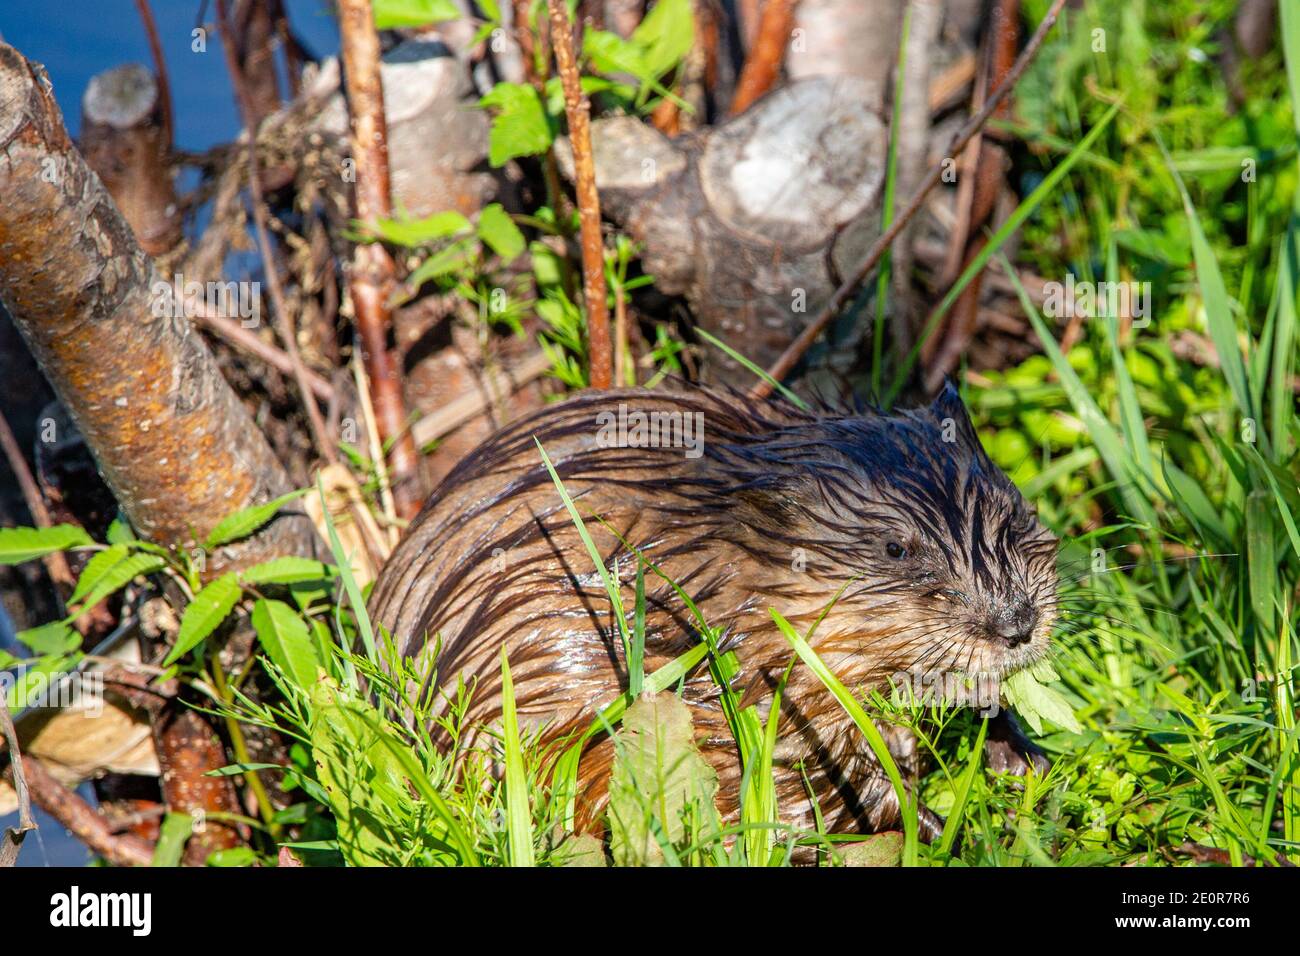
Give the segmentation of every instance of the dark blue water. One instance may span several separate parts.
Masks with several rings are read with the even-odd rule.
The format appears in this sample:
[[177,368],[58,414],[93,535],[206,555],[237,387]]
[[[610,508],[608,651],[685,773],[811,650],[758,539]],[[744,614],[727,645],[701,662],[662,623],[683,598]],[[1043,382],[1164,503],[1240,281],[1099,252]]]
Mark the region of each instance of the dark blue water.
[[[5,0],[0,5],[0,37],[28,57],[45,65],[70,132],[76,136],[80,124],[80,99],[92,75],[127,62],[153,63],[134,0]],[[176,125],[176,145],[183,150],[201,150],[232,138],[237,127],[237,113],[218,35],[208,33],[205,53],[192,52],[192,34],[202,5],[200,0],[150,0],[169,73]],[[286,0],[293,31],[318,58],[337,52],[338,42],[337,24],[323,0]],[[205,15],[210,24],[215,21],[215,3],[209,0]]]
[[[92,75],[130,61],[154,65],[134,0],[0,0],[0,38],[46,68],[69,130],[75,139],[79,131],[81,97]],[[213,31],[207,35],[206,52],[194,52],[192,35],[201,6],[200,0],[150,0],[169,74],[175,119],[176,147],[197,152],[234,138],[238,131],[237,111],[218,36]],[[19,866],[84,865],[89,859],[87,851],[54,821],[38,811],[39,832],[28,835],[19,858]],[[323,0],[286,0],[290,21],[301,42],[318,58],[334,54],[338,47],[337,25]],[[205,16],[210,23],[215,19],[215,2],[208,2]],[[16,824],[16,816],[0,818],[0,828]],[[93,800],[88,785],[79,792]]]

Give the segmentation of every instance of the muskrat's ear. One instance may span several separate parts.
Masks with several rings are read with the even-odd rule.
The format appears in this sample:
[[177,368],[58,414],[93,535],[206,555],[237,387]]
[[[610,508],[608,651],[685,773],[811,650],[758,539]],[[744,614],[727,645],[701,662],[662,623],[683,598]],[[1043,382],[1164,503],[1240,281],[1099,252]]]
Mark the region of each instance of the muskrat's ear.
[[951,441],[947,436],[960,433],[970,440],[978,440],[966,408],[955,383],[951,378],[946,378],[943,386],[931,404],[929,409],[931,414],[942,430],[946,440]]
[[937,418],[951,417],[955,419],[969,421],[968,414],[957,387],[952,378],[945,378],[944,383],[931,405],[931,409]]

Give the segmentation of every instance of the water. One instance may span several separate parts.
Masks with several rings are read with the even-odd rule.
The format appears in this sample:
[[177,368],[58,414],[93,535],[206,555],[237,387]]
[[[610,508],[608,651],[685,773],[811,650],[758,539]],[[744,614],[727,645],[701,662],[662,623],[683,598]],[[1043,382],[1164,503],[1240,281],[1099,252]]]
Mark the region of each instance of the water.
[[[74,137],[79,133],[81,97],[92,75],[123,63],[139,62],[152,67],[152,59],[134,0],[8,0],[0,6],[0,37],[47,69],[67,126]],[[176,146],[197,152],[233,138],[238,128],[237,111],[218,36],[215,31],[207,35],[206,52],[192,52],[191,45],[201,0],[150,0],[169,74],[176,127]],[[308,49],[319,58],[337,52],[338,35],[336,22],[322,0],[286,0],[291,26]],[[215,3],[209,0],[205,16],[210,25],[215,21]]]
[[[75,138],[80,130],[81,97],[92,75],[131,61],[154,65],[134,0],[5,0],[0,6],[0,37],[46,69],[70,134]],[[182,150],[198,152],[235,138],[240,123],[218,35],[208,34],[205,53],[191,50],[201,0],[150,0],[168,70],[175,121],[175,145]],[[38,831],[28,835],[19,857],[19,866],[81,866],[89,861],[89,853],[53,820],[37,810]],[[338,27],[323,0],[286,0],[291,25],[304,46],[319,59],[338,52]],[[12,635],[8,621],[0,609],[0,643]],[[205,15],[210,24],[215,18],[215,4],[209,1]],[[16,824],[16,815],[0,818],[0,828]],[[79,789],[82,796],[94,801],[88,785]]]

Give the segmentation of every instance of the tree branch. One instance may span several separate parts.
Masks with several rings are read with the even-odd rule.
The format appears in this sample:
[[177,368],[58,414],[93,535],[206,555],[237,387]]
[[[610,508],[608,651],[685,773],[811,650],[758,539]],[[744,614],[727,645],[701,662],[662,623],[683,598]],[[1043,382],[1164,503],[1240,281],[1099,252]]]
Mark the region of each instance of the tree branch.
[[[391,487],[397,509],[403,517],[412,518],[423,502],[418,452],[408,426],[399,365],[387,343],[392,321],[386,299],[395,277],[395,267],[385,247],[379,242],[356,244],[350,276],[350,289],[358,335],[380,438],[390,446]],[[339,0],[341,51],[351,128],[351,149],[356,171],[354,191],[357,218],[366,224],[391,215],[390,182],[386,123],[380,65],[380,49],[370,0]]]
[[566,115],[573,153],[576,189],[580,218],[580,229],[589,343],[590,383],[593,388],[610,388],[612,379],[612,358],[599,199],[597,192],[590,129],[590,104],[581,90],[579,74],[573,47],[572,30],[564,0],[548,0],[553,45],[564,91]]

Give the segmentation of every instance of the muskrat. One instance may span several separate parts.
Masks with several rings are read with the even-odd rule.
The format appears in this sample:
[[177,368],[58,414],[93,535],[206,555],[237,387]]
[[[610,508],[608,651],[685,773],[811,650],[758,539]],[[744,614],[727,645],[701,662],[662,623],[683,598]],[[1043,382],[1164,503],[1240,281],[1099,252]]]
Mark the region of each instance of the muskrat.
[[[803,410],[784,401],[757,402],[711,389],[590,391],[525,417],[495,434],[449,473],[397,546],[375,586],[370,611],[438,688],[454,692],[460,677],[472,688],[465,727],[489,725],[501,715],[501,648],[506,644],[520,720],[548,742],[588,728],[597,710],[628,687],[625,661],[607,594],[533,441],[546,449],[609,568],[618,560],[626,613],[632,614],[636,548],[689,595],[740,663],[733,687],[764,713],[793,652],[768,613],[774,607],[802,634],[835,601],[816,628],[811,645],[845,685],[860,692],[885,686],[893,674],[966,674],[998,679],[1044,656],[1055,618],[1055,541],[1009,479],[989,460],[951,383],[930,406],[892,413]],[[808,667],[796,666],[783,697],[776,774],[781,816],[789,825],[812,828],[805,772],[830,831],[887,829],[899,825],[896,794],[858,730]],[[702,665],[683,682],[698,742],[719,775],[719,810],[735,815],[742,768],[714,680]],[[694,619],[670,584],[646,573],[646,673],[678,657],[700,639]],[[604,734],[593,740],[581,761],[579,825],[594,826],[605,798],[613,745]],[[992,732],[999,769],[1023,769],[1022,753],[1038,759],[1012,724]],[[916,749],[908,734],[887,729],[886,736],[905,773],[916,771]],[[927,812],[922,814],[922,836],[933,836],[942,822]]]

